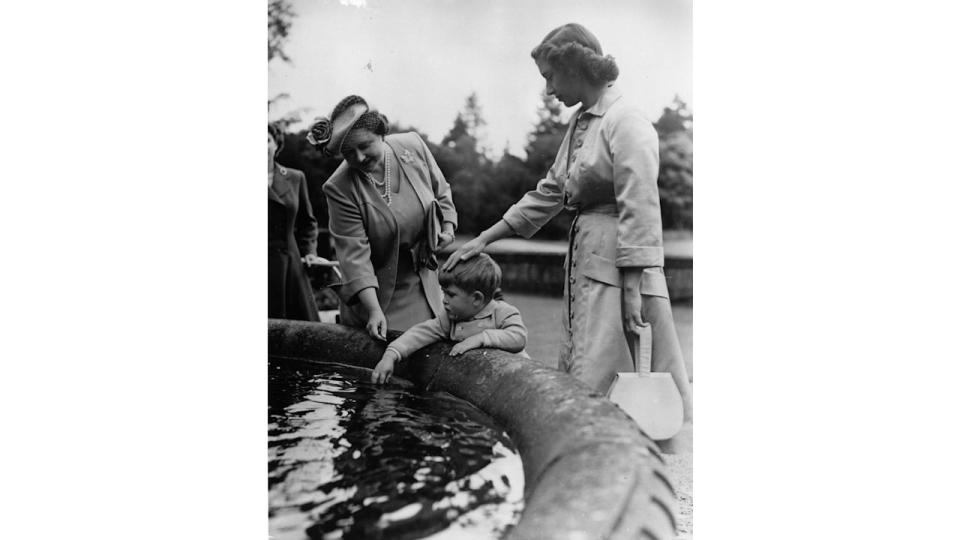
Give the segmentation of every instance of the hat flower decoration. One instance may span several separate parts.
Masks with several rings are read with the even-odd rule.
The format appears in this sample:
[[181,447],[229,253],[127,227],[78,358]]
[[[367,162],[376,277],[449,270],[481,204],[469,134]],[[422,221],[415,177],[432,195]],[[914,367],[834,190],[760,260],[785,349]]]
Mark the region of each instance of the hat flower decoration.
[[324,150],[332,134],[332,124],[330,120],[324,117],[321,117],[312,125],[306,138],[310,144],[319,149]]

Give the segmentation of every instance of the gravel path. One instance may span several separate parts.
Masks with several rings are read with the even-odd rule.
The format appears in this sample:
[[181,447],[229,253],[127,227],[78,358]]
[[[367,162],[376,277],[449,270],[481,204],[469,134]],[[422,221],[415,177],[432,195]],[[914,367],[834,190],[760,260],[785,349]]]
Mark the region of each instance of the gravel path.
[[678,540],[693,540],[693,502],[692,453],[684,453],[682,454],[664,454],[669,476],[677,493],[677,508],[678,512],[677,519]]

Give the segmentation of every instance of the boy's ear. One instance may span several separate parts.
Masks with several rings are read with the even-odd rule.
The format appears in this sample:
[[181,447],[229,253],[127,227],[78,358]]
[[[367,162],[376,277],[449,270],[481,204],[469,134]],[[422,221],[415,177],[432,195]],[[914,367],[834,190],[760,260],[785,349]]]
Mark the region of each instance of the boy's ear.
[[471,297],[472,301],[481,303],[481,304],[485,302],[485,298],[484,294],[480,291],[476,290],[471,293]]

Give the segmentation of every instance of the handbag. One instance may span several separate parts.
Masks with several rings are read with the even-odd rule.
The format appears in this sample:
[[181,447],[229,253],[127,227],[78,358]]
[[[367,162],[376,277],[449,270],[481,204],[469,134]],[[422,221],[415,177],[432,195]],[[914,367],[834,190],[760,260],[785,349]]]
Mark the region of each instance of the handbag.
[[435,199],[427,206],[424,227],[424,238],[413,247],[413,252],[416,269],[426,268],[430,270],[435,270],[439,267],[438,260],[436,255],[438,251],[442,224],[443,214],[438,201]]
[[654,440],[665,440],[674,436],[682,428],[683,416],[683,405],[679,391],[670,373],[651,372],[652,354],[652,331],[649,322],[637,327],[638,335],[636,339],[631,339],[631,354],[634,368],[634,372],[618,372],[606,396],[633,418],[642,430]]

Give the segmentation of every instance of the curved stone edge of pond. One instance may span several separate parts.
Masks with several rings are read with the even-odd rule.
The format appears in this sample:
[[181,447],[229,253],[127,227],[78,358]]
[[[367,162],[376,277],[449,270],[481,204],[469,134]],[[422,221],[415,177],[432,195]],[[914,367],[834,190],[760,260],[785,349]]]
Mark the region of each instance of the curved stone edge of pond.
[[[656,446],[622,410],[569,375],[517,355],[490,349],[473,350],[456,358],[446,355],[452,344],[440,343],[429,346],[397,365],[395,375],[428,390],[445,391],[480,408],[504,428],[517,447],[523,463],[525,482],[525,507],[519,522],[506,537],[512,539],[606,539],[635,538],[666,539],[675,537],[676,494],[667,477],[665,464]],[[387,345],[370,338],[365,332],[340,325],[271,319],[268,323],[268,351],[271,356],[302,360],[328,359],[339,363],[373,369]],[[390,340],[400,334],[391,332]]]

